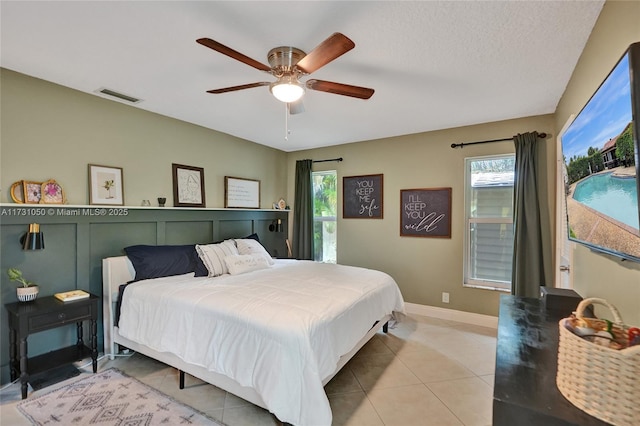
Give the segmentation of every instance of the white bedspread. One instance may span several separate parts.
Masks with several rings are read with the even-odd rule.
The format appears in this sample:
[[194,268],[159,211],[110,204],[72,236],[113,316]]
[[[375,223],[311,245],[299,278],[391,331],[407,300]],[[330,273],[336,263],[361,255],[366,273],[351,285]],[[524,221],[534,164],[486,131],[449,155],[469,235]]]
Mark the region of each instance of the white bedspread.
[[321,381],[335,371],[339,358],[351,350],[373,325],[375,321],[387,314],[404,313],[404,302],[395,281],[388,274],[368,269],[304,261],[277,261],[273,267],[240,275],[227,275],[214,278],[183,276],[141,281],[128,286],[122,301],[119,329],[121,336],[148,346],[157,351],[173,353],[185,361],[231,377],[241,385],[254,388],[264,401],[268,409],[282,421],[298,425],[331,425],[332,416],[328,400]]

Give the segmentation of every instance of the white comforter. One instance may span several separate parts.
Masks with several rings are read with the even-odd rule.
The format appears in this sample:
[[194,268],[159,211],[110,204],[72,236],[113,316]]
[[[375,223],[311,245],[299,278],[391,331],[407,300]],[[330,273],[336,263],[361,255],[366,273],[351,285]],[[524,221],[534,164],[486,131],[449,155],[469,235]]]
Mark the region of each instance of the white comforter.
[[304,261],[276,261],[276,265],[266,269],[239,275],[227,275],[215,278],[172,277],[141,281],[128,286],[122,301],[119,329],[121,336],[148,346],[157,351],[173,353],[185,361],[225,375],[242,385],[254,388],[264,401],[268,409],[282,421],[298,425],[331,425],[332,416],[328,400],[321,381],[335,371],[339,358],[353,348],[378,319],[387,314],[404,313],[404,302],[395,281],[388,274],[368,269]]

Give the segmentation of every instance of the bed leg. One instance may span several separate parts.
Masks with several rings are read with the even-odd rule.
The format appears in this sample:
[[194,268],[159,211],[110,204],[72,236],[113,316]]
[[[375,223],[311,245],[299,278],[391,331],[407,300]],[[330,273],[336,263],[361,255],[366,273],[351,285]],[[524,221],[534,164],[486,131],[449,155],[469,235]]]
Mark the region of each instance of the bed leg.
[[179,370],[179,389],[184,389],[185,377],[185,372],[181,370]]
[[382,328],[384,333],[388,333],[388,325],[389,325],[387,321],[383,326]]

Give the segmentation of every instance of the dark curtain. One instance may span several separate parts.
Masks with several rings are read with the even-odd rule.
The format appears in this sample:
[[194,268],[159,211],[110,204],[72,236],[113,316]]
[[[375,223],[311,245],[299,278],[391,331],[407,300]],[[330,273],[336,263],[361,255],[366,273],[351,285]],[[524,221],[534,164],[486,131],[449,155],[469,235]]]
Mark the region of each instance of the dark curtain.
[[293,222],[293,254],[296,259],[307,260],[313,260],[313,205],[312,182],[312,160],[307,159],[305,160],[300,160],[296,162],[295,182],[295,196]]
[[540,294],[539,286],[545,285],[544,276],[542,236],[536,174],[538,132],[514,135],[516,156],[515,164],[514,199],[513,217],[514,221],[514,245],[512,269],[512,294],[519,296],[539,298]]

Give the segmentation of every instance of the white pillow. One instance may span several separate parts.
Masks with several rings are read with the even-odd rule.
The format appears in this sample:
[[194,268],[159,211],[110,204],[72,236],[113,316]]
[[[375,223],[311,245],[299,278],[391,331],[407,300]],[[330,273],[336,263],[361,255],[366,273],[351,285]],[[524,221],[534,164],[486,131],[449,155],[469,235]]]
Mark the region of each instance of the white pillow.
[[229,273],[224,260],[226,256],[235,255],[239,255],[238,250],[233,240],[226,240],[220,243],[205,245],[196,245],[196,251],[209,272],[209,277],[213,277]]
[[253,239],[236,239],[235,241],[238,249],[238,253],[242,255],[261,255],[265,257],[270,265],[273,265],[274,263],[273,259],[263,246],[257,241]]
[[224,260],[230,274],[233,275],[240,274],[257,270],[269,268],[269,263],[265,256],[260,254],[256,255],[237,255],[226,256]]

